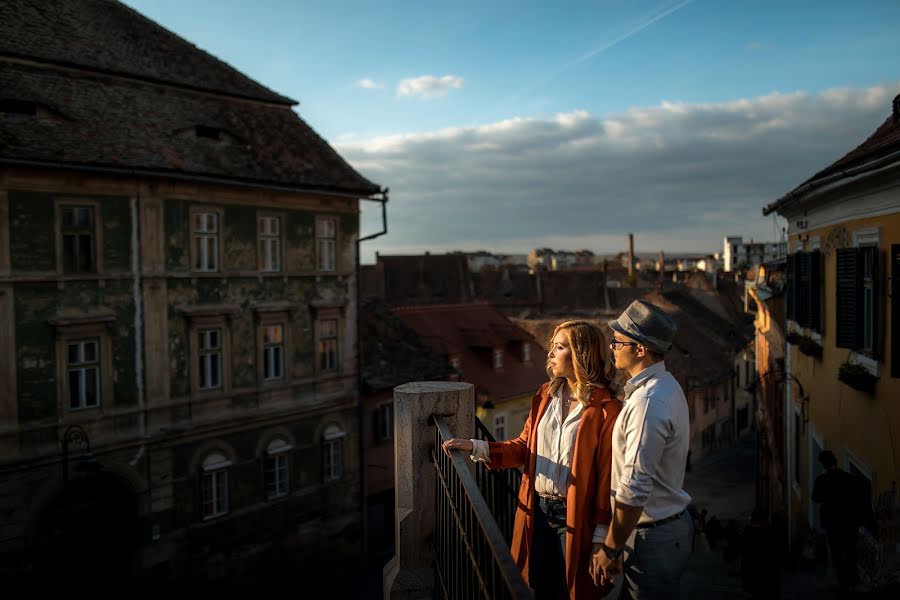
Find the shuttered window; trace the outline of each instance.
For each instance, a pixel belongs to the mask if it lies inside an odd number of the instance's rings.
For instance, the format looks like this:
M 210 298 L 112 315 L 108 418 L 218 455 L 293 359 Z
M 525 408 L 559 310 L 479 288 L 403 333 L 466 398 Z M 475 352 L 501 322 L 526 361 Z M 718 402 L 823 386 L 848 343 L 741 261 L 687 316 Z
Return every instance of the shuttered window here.
M 837 250 L 836 323 L 837 347 L 855 350 L 879 360 L 882 356 L 883 309 L 881 303 L 883 279 L 881 271 L 880 250 L 876 247 L 843 248 Z
M 786 316 L 801 326 L 811 329 L 819 333 L 823 333 L 822 320 L 822 296 L 823 284 L 821 251 L 815 250 L 811 252 L 798 252 L 788 256 L 787 265 Z
M 892 358 L 891 363 L 891 377 L 896 378 L 900 378 L 900 244 L 891 244 L 890 270 L 891 276 L 891 298 L 894 299 L 890 304 L 891 308 L 891 354 Z
M 787 255 L 787 263 L 786 268 L 787 272 L 786 305 L 786 319 L 796 321 L 796 296 L 797 284 L 796 280 L 797 272 L 797 263 L 798 253 Z

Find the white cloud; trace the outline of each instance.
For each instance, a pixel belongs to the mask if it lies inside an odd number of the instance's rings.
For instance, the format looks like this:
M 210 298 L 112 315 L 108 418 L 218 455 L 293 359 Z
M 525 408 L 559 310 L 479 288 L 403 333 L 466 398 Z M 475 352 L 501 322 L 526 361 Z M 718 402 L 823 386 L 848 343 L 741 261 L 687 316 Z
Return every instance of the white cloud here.
M 401 97 L 406 96 L 420 96 L 426 98 L 434 98 L 442 96 L 452 89 L 458 89 L 463 87 L 464 82 L 463 78 L 453 75 L 446 75 L 441 77 L 437 77 L 430 75 L 425 75 L 420 77 L 403 79 L 398 83 L 397 90 L 397 95 Z
M 384 84 L 375 81 L 369 78 L 364 78 L 356 81 L 356 86 L 365 89 L 384 89 Z
M 835 89 L 816 94 L 793 92 L 708 104 L 665 102 L 601 117 L 579 110 L 548 117 L 514 117 L 491 124 L 341 141 L 335 145 L 344 157 L 371 179 L 392 189 L 388 213 L 390 234 L 367 244 L 365 260 L 376 250 L 386 253 L 463 248 L 487 248 L 502 252 L 526 252 L 534 246 L 587 247 L 599 253 L 622 250 L 627 231 L 636 233 L 636 245 L 644 251 L 716 251 L 727 234 L 768 240 L 779 234 L 781 225 L 761 216 L 761 209 L 861 143 L 891 113 L 891 99 L 900 89 L 900 83 L 861 89 Z M 363 209 L 363 234 L 380 229 L 380 211 Z

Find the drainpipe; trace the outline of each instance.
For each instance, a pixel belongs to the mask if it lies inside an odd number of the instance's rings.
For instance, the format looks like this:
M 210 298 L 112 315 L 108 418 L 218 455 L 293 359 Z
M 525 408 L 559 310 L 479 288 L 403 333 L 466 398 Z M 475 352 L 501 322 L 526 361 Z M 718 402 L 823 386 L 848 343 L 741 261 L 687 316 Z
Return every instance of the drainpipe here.
M 793 475 L 791 471 L 792 461 L 792 420 L 791 391 L 792 387 L 791 366 L 791 343 L 786 340 L 785 363 L 785 393 L 784 406 L 785 470 L 785 486 L 786 534 L 787 548 L 790 553 L 792 541 L 792 522 L 791 520 L 793 487 L 792 489 Z
M 367 503 L 365 489 L 365 467 L 364 434 L 365 410 L 363 398 L 362 361 L 362 348 L 359 342 L 361 329 L 361 289 L 362 285 L 361 276 L 361 242 L 371 240 L 388 233 L 386 211 L 386 205 L 389 199 L 388 194 L 390 188 L 385 188 L 378 193 L 381 198 L 373 197 L 362 198 L 362 199 L 381 203 L 382 219 L 382 230 L 373 234 L 363 237 L 358 237 L 356 251 L 356 327 L 357 349 L 356 356 L 357 388 L 358 399 L 357 408 L 358 451 L 360 501 L 361 513 L 361 555 L 365 566 L 367 562 L 368 536 L 367 527 Z
M 134 360 L 136 391 L 139 409 L 139 428 L 141 444 L 137 452 L 128 464 L 135 466 L 141 459 L 145 451 L 146 425 L 146 412 L 144 398 L 143 371 L 143 329 L 141 276 L 140 271 L 138 199 L 136 195 L 130 199 L 131 231 L 131 248 L 132 288 L 134 308 L 134 325 L 135 355 Z

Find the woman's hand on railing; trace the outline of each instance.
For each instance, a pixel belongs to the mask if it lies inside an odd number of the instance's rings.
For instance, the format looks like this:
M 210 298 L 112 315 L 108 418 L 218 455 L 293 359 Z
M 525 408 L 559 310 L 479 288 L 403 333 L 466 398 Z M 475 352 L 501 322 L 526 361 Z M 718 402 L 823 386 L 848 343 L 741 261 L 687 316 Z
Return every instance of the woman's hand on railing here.
M 445 441 L 442 445 L 443 450 L 448 454 L 452 450 L 459 450 L 471 454 L 474 448 L 473 443 L 470 439 L 452 438 L 452 439 Z

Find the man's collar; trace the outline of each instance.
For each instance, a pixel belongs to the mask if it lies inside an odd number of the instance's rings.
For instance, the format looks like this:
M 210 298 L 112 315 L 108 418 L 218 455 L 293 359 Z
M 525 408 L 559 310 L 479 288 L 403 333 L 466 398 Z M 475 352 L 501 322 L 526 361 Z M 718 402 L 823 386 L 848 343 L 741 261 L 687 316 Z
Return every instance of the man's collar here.
M 652 377 L 660 375 L 667 370 L 664 361 L 659 361 L 646 368 L 636 375 L 630 378 L 626 383 L 624 387 L 626 401 L 631 396 L 634 391 L 644 385 Z

